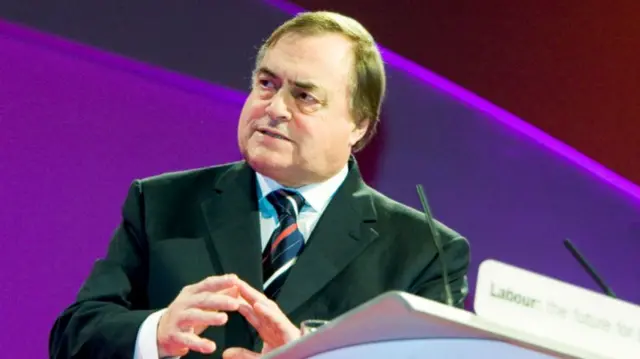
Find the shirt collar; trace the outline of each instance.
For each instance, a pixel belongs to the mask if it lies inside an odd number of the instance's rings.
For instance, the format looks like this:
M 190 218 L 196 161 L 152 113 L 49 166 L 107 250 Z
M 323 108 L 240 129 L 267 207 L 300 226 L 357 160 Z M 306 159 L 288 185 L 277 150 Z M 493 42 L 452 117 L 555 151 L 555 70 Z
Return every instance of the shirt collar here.
M 322 213 L 348 174 L 348 163 L 337 174 L 323 182 L 306 185 L 299 188 L 287 188 L 299 193 L 305 198 L 305 205 L 309 207 L 315 212 Z M 273 191 L 282 188 L 286 188 L 270 178 L 256 172 L 258 188 L 258 193 L 259 203 L 261 207 L 269 203 L 265 196 Z

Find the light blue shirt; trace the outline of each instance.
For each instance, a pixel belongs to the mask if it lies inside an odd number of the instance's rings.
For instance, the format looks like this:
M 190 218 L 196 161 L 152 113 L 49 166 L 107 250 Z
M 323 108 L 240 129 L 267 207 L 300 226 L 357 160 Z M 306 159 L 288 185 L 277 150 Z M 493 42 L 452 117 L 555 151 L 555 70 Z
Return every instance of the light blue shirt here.
M 316 224 L 335 193 L 342 184 L 348 173 L 348 169 L 346 165 L 342 170 L 335 175 L 324 182 L 312 184 L 297 188 L 286 188 L 298 192 L 305 200 L 305 204 L 300 211 L 297 219 L 298 227 L 306 242 L 307 241 Z M 283 188 L 283 186 L 269 178 L 257 173 L 258 197 L 258 203 L 260 214 L 260 229 L 262 248 L 264 250 L 268 243 L 270 236 L 279 224 L 275 209 L 267 199 L 266 196 L 273 191 Z
M 324 182 L 307 185 L 299 188 L 288 188 L 301 194 L 305 200 L 305 204 L 300 211 L 297 219 L 298 227 L 306 242 L 325 209 L 338 189 L 344 181 L 348 173 L 348 164 L 343 169 L 335 175 Z M 266 198 L 266 194 L 284 187 L 273 180 L 256 172 L 257 178 L 258 205 L 260 214 L 260 229 L 262 249 L 266 247 L 272 233 L 279 225 L 276 210 Z M 155 312 L 145 319 L 138 332 L 134 352 L 134 359 L 159 359 L 157 344 L 157 325 L 166 308 Z

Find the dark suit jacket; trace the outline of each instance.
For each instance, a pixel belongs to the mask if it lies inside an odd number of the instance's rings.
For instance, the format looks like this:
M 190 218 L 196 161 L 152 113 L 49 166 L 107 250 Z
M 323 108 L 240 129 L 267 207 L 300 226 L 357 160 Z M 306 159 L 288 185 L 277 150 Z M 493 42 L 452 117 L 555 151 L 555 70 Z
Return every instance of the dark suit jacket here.
M 168 306 L 182 288 L 212 275 L 234 273 L 256 288 L 262 288 L 261 255 L 255 173 L 245 162 L 162 175 L 133 182 L 123 207 L 123 221 L 112 238 L 106 257 L 97 261 L 73 304 L 58 317 L 50 334 L 50 358 L 132 358 L 138 329 L 146 317 L 156 310 Z M 422 213 L 392 200 L 369 187 L 362 180 L 355 161 L 350 159 L 349 174 L 320 219 L 282 289 L 277 302 L 295 325 L 306 319 L 332 319 L 387 291 L 401 290 L 444 302 L 442 273 L 428 225 Z M 469 261 L 468 241 L 437 221 L 456 305 L 461 306 L 467 292 L 466 273 Z M 217 343 L 218 349 L 212 357 L 219 357 L 225 347 L 240 346 L 259 351 L 261 344 L 255 332 L 239 314 L 232 313 L 226 327 L 210 327 L 203 334 Z M 188 358 L 199 357 L 194 352 Z

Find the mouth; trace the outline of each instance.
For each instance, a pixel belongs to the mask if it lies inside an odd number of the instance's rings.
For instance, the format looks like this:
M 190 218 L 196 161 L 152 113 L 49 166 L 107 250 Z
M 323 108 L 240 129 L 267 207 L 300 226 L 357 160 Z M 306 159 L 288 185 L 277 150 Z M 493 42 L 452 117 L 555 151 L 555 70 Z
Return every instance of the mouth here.
M 270 129 L 264 128 L 260 128 L 262 129 L 257 129 L 258 132 L 264 135 L 278 139 L 287 141 L 291 141 L 289 138 L 278 132 Z

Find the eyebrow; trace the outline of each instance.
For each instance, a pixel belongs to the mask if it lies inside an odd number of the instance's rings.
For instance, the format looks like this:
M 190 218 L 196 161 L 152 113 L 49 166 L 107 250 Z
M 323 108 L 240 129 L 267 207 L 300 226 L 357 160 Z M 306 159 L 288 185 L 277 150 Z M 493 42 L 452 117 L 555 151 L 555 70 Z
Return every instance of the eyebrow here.
M 314 82 L 304 81 L 290 81 L 297 87 L 312 92 L 320 89 L 320 87 L 313 83 Z M 277 78 L 280 76 L 278 76 L 271 70 L 266 67 L 260 67 L 256 72 L 256 74 L 264 74 L 271 77 Z

